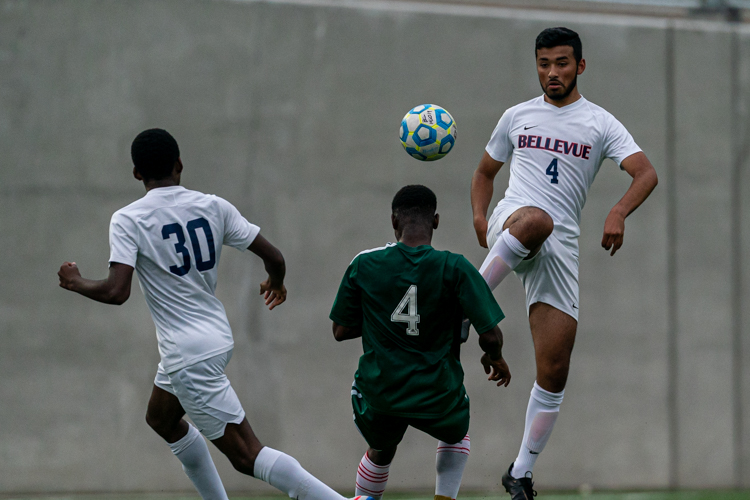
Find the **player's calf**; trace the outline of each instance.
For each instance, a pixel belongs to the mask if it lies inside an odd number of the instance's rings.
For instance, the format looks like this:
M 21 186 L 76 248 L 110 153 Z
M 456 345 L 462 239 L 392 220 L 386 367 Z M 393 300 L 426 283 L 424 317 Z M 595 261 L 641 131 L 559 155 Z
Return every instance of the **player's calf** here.
M 292 457 L 280 451 L 262 445 L 255 435 L 246 419 L 239 424 L 227 424 L 223 436 L 212 441 L 229 459 L 236 470 L 264 481 L 297 500 L 346 500 L 342 496 L 310 474 Z
M 438 442 L 436 457 L 436 468 L 437 472 L 436 481 L 435 500 L 456 500 L 460 488 L 462 477 L 470 452 L 470 439 L 468 434 L 459 442 L 452 445 L 442 441 Z
M 359 496 L 367 496 L 377 500 L 381 499 L 386 488 L 389 475 L 389 469 L 397 448 L 386 450 L 376 450 L 369 448 L 364 455 L 360 462 L 357 473 L 355 487 L 355 494 Z

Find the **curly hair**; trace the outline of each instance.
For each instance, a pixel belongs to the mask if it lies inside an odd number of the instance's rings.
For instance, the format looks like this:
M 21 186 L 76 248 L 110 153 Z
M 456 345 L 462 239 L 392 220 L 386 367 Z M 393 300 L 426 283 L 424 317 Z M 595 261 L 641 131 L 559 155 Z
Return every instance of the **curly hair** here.
M 171 175 L 175 164 L 180 156 L 178 144 L 171 134 L 162 129 L 154 128 L 139 133 L 133 141 L 131 147 L 131 157 L 135 168 L 145 180 L 158 180 L 163 179 Z
M 437 205 L 436 197 L 432 190 L 422 185 L 407 185 L 400 189 L 393 198 L 392 205 L 392 213 L 397 216 L 411 218 L 415 217 L 427 220 L 431 220 L 434 216 L 436 211 Z

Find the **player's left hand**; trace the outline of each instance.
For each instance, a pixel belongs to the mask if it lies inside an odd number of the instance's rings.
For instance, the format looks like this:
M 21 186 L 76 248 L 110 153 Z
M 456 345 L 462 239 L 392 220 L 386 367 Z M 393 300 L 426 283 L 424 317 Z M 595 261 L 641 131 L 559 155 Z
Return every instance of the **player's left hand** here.
M 481 358 L 481 362 L 484 367 L 485 373 L 489 375 L 488 380 L 493 381 L 497 381 L 497 386 L 502 386 L 507 387 L 511 379 L 511 374 L 508 365 L 502 357 L 497 360 L 492 360 L 486 352 Z
M 272 284 L 270 278 L 260 284 L 260 295 L 264 295 L 265 305 L 269 306 L 269 310 L 273 310 L 277 306 L 285 302 L 287 294 L 287 290 L 283 284 Z
M 613 256 L 617 250 L 621 248 L 624 239 L 625 221 L 625 217 L 620 213 L 614 209 L 612 209 L 607 217 L 605 221 L 603 238 L 601 244 L 605 250 L 611 250 L 610 256 Z
M 80 272 L 75 262 L 64 262 L 61 266 L 58 272 L 59 282 L 59 286 L 69 290 L 73 290 L 74 286 L 74 282 L 81 277 Z

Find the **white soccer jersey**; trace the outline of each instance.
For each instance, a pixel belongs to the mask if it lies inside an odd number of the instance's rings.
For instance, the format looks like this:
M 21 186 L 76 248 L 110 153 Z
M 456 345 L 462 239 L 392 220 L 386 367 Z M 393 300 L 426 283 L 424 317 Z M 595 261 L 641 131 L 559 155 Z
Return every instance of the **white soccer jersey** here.
M 142 198 L 114 213 L 110 225 L 110 262 L 122 263 L 135 268 L 155 325 L 162 367 L 169 373 L 232 349 L 233 338 L 223 305 L 214 295 L 217 282 L 217 270 L 223 244 L 243 250 L 247 249 L 260 231 L 259 227 L 248 222 L 232 204 L 219 197 L 185 189 L 179 186 L 152 189 Z
M 486 148 L 489 155 L 497 161 L 506 162 L 510 159 L 510 180 L 504 199 L 520 206 L 534 206 L 544 210 L 554 219 L 556 228 L 562 230 L 575 240 L 580 234 L 579 224 L 581 212 L 589 189 L 604 159 L 609 157 L 619 165 L 625 158 L 641 150 L 623 125 L 605 110 L 582 97 L 572 104 L 559 108 L 547 102 L 541 96 L 510 108 L 501 117 Z

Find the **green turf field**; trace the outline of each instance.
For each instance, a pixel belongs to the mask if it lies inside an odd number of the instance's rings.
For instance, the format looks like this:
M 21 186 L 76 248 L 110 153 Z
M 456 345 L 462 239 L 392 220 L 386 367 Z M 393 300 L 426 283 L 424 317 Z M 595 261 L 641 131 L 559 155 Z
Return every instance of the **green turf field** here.
M 719 500 L 750 500 L 750 491 L 737 491 L 733 490 L 715 491 L 696 491 L 615 492 L 595 492 L 583 494 L 576 492 L 541 492 L 537 498 L 541 500 Z M 7 500 L 200 500 L 198 496 L 187 494 L 145 494 L 92 494 L 70 495 L 6 495 L 0 494 L 0 499 Z M 484 494 L 476 493 L 469 493 L 459 497 L 466 500 L 509 500 L 508 494 L 497 492 Z M 433 497 L 420 494 L 395 493 L 386 496 L 384 500 L 432 500 Z M 229 494 L 230 500 L 285 500 L 284 496 L 263 496 L 235 495 Z

